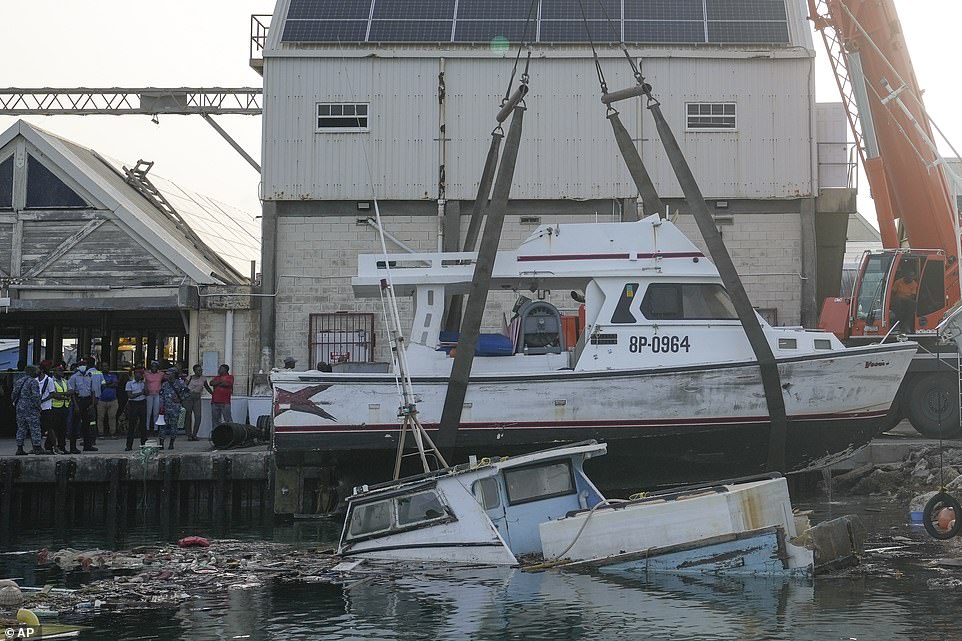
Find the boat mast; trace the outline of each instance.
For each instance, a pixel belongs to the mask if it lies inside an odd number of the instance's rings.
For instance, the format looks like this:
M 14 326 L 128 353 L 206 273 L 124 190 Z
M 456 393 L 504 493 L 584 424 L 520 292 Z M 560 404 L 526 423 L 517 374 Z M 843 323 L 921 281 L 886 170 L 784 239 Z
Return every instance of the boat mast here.
M 398 410 L 398 416 L 401 420 L 401 426 L 393 478 L 399 480 L 408 433 L 412 435 L 424 472 L 430 472 L 431 468 L 427 458 L 429 453 L 434 456 L 441 468 L 449 466 L 419 420 L 415 397 L 406 358 L 405 340 L 401 330 L 401 324 L 397 301 L 391 277 L 390 264 L 378 202 L 375 197 L 374 204 L 375 217 L 379 234 L 387 277 L 380 281 L 382 305 L 388 330 L 393 364 L 397 383 L 401 397 L 401 403 Z

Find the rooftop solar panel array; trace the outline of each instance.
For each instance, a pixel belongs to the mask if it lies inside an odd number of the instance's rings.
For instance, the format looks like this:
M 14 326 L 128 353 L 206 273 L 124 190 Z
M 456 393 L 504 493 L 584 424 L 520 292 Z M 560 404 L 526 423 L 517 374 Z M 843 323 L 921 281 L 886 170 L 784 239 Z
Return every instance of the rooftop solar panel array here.
M 543 43 L 586 43 L 589 39 L 599 42 L 718 44 L 790 44 L 785 0 L 541 0 L 528 30 L 527 39 Z M 465 43 L 521 40 L 530 6 L 529 0 L 292 0 L 283 28 L 282 42 Z M 587 31 L 582 17 L 587 18 Z

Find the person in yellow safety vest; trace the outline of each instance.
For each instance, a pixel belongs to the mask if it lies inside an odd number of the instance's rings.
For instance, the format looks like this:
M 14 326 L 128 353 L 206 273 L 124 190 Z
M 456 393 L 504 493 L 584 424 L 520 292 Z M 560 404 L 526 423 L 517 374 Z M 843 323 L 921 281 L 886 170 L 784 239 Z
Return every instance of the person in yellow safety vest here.
M 51 404 L 54 417 L 52 435 L 48 432 L 48 440 L 53 446 L 54 451 L 59 454 L 66 454 L 66 431 L 71 400 L 70 394 L 64 368 L 60 366 L 53 368 L 54 390 L 51 394 Z

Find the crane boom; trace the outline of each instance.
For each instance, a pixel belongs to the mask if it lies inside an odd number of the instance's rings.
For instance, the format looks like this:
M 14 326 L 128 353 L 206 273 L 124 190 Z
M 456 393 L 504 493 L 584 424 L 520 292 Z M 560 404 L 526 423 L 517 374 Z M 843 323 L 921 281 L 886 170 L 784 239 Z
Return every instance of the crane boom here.
M 957 273 L 959 242 L 955 209 L 938 151 L 934 147 L 931 127 L 893 0 L 809 0 L 809 7 L 817 28 L 824 34 L 829 27 L 843 49 L 858 111 L 862 131 L 856 133 L 856 139 L 865 141 L 865 164 L 873 197 L 881 208 L 880 227 L 885 225 L 889 207 L 892 215 L 902 223 L 911 248 L 944 250 L 948 265 L 954 265 Z M 887 235 L 885 246 L 893 249 L 891 237 Z

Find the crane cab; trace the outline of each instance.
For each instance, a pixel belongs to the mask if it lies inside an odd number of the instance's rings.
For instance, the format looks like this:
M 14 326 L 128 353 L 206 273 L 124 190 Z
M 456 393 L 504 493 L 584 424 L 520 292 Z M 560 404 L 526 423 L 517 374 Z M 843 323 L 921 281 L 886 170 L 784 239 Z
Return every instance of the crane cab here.
M 899 334 L 918 335 L 933 334 L 949 305 L 946 293 L 946 273 L 947 267 L 945 253 L 938 250 L 887 250 L 880 252 L 867 252 L 863 255 L 851 297 L 827 299 L 823 305 L 819 323 L 820 329 L 833 332 L 842 340 L 876 340 L 894 331 Z

